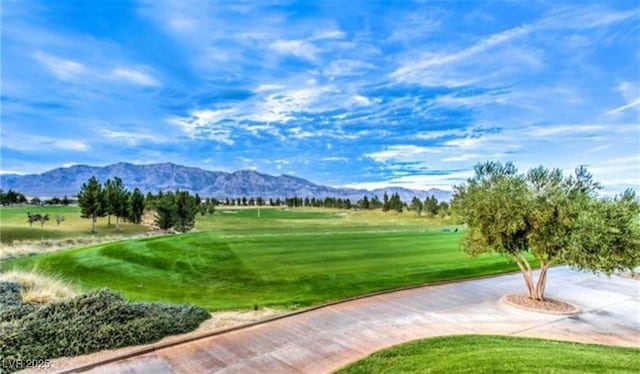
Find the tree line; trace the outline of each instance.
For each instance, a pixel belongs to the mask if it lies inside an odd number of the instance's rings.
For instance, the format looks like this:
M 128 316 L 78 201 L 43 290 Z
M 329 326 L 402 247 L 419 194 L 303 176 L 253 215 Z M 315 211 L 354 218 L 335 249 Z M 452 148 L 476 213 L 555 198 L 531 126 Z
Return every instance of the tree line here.
M 43 200 L 38 197 L 34 197 L 29 200 L 24 194 L 14 190 L 10 189 L 5 192 L 0 188 L 0 205 L 6 206 L 11 205 L 23 204 L 42 205 L 69 205 L 73 203 L 73 200 L 65 196 L 63 198 L 55 197 L 48 199 Z
M 213 206 L 221 205 L 230 206 L 262 206 L 281 207 L 285 206 L 290 208 L 305 207 L 325 208 L 348 209 L 381 209 L 384 211 L 394 211 L 401 212 L 405 210 L 413 210 L 419 216 L 424 212 L 429 216 L 445 216 L 449 214 L 449 203 L 446 201 L 439 201 L 433 196 L 427 197 L 423 203 L 419 198 L 413 197 L 410 206 L 401 199 L 398 193 L 393 193 L 390 197 L 385 191 L 382 202 L 377 196 L 370 197 L 365 194 L 360 200 L 353 202 L 349 198 L 329 197 L 320 198 L 312 197 L 297 197 L 271 198 L 267 199 L 260 197 L 246 197 L 226 198 L 221 200 L 215 199 L 210 199 Z

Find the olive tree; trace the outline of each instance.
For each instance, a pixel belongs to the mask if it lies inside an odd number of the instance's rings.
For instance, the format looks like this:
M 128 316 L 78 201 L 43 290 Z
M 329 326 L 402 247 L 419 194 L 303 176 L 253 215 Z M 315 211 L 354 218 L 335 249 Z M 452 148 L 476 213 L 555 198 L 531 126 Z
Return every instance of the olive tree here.
M 634 193 L 629 191 L 620 198 L 610 200 L 597 198 L 596 191 L 601 188 L 584 167 L 576 168 L 575 175 L 565 177 L 559 169 L 549 170 L 543 167 L 532 168 L 527 174 L 521 174 L 512 163 L 487 162 L 479 164 L 474 169 L 475 175 L 462 185 L 454 186 L 453 208 L 468 227 L 462 243 L 463 250 L 472 256 L 488 252 L 496 252 L 509 257 L 517 264 L 523 275 L 528 295 L 532 299 L 543 300 L 548 268 L 553 264 L 563 262 L 577 268 L 610 273 L 616 270 L 633 268 L 639 264 L 640 243 L 638 225 L 639 205 Z M 540 266 L 538 280 L 534 280 L 530 257 L 535 258 Z

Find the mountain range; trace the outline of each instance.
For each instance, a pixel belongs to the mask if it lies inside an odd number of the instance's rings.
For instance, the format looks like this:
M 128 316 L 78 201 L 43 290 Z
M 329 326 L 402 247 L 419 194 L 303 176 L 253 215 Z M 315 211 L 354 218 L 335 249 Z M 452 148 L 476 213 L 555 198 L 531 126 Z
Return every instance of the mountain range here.
M 94 175 L 102 182 L 109 178 L 120 177 L 128 189 L 138 188 L 145 193 L 180 189 L 196 193 L 203 197 L 223 198 L 246 197 L 278 198 L 295 196 L 323 198 L 328 196 L 346 198 L 356 201 L 366 195 L 370 197 L 377 196 L 381 199 L 384 193 L 391 194 L 398 193 L 403 201 L 408 202 L 415 196 L 423 200 L 427 197 L 434 196 L 440 201 L 451 199 L 451 192 L 438 189 L 415 190 L 398 187 L 391 187 L 373 190 L 330 187 L 316 184 L 304 179 L 287 175 L 274 176 L 257 172 L 253 170 L 241 170 L 233 172 L 210 171 L 199 168 L 166 163 L 138 165 L 123 162 L 101 167 L 80 165 L 58 168 L 39 174 L 20 175 L 16 174 L 8 174 L 0 175 L 0 187 L 4 190 L 13 189 L 26 195 L 46 198 L 56 196 L 74 196 L 79 192 L 81 185 Z

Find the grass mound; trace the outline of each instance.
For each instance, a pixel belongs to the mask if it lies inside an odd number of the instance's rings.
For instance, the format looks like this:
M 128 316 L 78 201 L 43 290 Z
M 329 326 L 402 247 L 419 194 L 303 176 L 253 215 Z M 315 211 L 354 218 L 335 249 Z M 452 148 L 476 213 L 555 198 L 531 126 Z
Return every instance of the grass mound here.
M 635 373 L 640 366 L 640 350 L 636 349 L 525 338 L 490 336 L 455 336 L 421 340 L 389 348 L 378 352 L 339 371 L 344 374 L 351 373 L 511 373 Z
M 194 330 L 200 323 L 209 318 L 209 314 L 204 309 L 183 305 L 178 306 L 159 304 L 129 303 L 119 294 L 104 289 L 62 301 L 50 303 L 39 307 L 21 302 L 19 285 L 12 282 L 1 282 L 0 287 L 0 306 L 3 311 L 0 315 L 0 330 L 4 332 L 0 338 L 0 354 L 7 363 L 22 360 L 42 360 L 65 356 L 74 356 L 102 350 L 151 343 L 164 337 Z M 4 367 L 9 371 L 17 368 Z

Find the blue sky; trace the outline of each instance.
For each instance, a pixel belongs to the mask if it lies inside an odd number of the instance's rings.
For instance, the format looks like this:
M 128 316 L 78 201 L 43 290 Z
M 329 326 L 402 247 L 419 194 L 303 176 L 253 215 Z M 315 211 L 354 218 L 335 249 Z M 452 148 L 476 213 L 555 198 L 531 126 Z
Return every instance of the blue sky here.
M 487 160 L 513 161 L 522 170 L 541 164 L 570 171 L 584 163 L 612 194 L 640 184 L 640 6 L 637 1 L 596 2 L 520 1 L 489 2 L 385 1 L 260 2 L 148 1 L 57 1 L 2 1 L 1 171 L 30 173 L 78 163 L 101 165 L 122 161 L 137 163 L 171 162 L 216 170 L 256 169 L 270 174 L 291 174 L 323 184 L 372 188 L 386 185 L 425 189 L 432 187 L 447 189 L 469 176 L 475 163 Z

